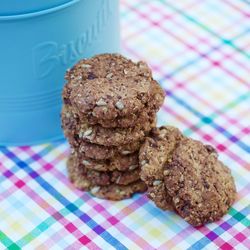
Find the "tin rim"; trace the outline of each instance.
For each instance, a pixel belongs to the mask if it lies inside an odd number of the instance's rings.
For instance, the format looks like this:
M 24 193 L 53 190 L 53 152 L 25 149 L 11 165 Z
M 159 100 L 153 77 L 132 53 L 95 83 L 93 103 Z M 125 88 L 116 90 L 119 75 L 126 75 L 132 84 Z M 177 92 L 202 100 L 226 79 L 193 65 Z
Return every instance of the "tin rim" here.
M 71 6 L 81 1 L 82 0 L 72 0 L 72 1 L 65 3 L 61 5 L 50 8 L 43 10 L 29 13 L 13 15 L 0 16 L 0 21 L 5 21 L 14 20 L 25 19 L 39 16 L 62 10 Z

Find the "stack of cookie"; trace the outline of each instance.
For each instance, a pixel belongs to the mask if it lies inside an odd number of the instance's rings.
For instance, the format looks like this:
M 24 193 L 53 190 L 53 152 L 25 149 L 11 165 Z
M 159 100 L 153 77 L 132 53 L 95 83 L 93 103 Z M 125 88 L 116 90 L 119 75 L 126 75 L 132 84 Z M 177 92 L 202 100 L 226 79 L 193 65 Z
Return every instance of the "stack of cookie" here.
M 77 188 L 89 191 L 94 195 L 101 198 L 116 200 L 127 198 L 137 192 L 144 192 L 147 186 L 140 179 L 140 171 L 138 155 L 140 147 L 150 130 L 155 126 L 156 120 L 156 113 L 162 104 L 164 99 L 164 94 L 157 82 L 153 80 L 151 71 L 145 63 L 141 62 L 135 63 L 118 54 L 103 54 L 89 59 L 83 60 L 78 63 L 70 70 L 66 74 L 67 83 L 64 88 L 63 95 L 62 125 L 65 134 L 72 148 L 72 152 L 67 165 L 70 179 Z

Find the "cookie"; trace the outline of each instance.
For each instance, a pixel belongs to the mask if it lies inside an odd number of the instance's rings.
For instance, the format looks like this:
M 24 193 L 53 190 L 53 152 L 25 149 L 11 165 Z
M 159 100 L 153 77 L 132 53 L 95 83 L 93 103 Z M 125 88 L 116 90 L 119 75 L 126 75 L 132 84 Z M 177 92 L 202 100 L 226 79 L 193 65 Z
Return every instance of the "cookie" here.
M 141 111 L 136 113 L 131 113 L 127 116 L 118 116 L 114 119 L 109 119 L 109 120 L 104 117 L 103 119 L 99 119 L 95 117 L 91 114 L 88 115 L 87 118 L 88 123 L 92 125 L 99 124 L 103 127 L 109 128 L 113 128 L 117 127 L 126 128 L 132 127 L 139 124 L 143 124 L 145 122 L 149 121 L 153 122 L 154 119 L 159 108 L 163 103 L 164 100 L 164 96 L 162 88 L 160 87 L 158 83 L 155 83 L 155 88 L 154 86 L 152 97 L 143 110 L 139 110 Z
M 78 143 L 79 148 L 79 152 L 86 157 L 89 158 L 97 160 L 105 160 L 122 156 L 130 155 L 139 150 L 142 143 L 142 141 L 138 141 L 128 144 L 121 145 L 116 147 L 112 146 L 109 147 L 96 144 L 90 143 L 84 141 L 80 141 L 79 145 Z M 74 142 L 71 143 L 74 144 Z
M 205 145 L 198 141 L 182 136 L 179 130 L 172 127 L 161 127 L 152 131 L 151 138 L 146 138 L 145 142 L 140 151 L 141 177 L 149 187 L 149 196 L 161 209 L 173 209 L 183 218 L 192 225 L 197 226 L 220 219 L 228 210 L 235 200 L 236 192 L 234 181 L 229 170 L 222 162 L 218 160 L 218 156 L 213 146 Z
M 112 184 L 106 185 L 111 180 L 107 180 L 106 176 L 102 177 L 95 177 L 95 179 L 90 179 L 87 177 L 86 170 L 84 167 L 78 165 L 74 158 L 70 157 L 68 161 L 67 167 L 70 180 L 76 188 L 86 191 L 90 191 L 90 193 L 97 197 L 105 199 L 116 200 L 120 200 L 125 199 L 131 197 L 135 193 L 139 192 L 143 192 L 146 190 L 146 186 L 143 181 L 138 180 L 127 185 L 128 181 L 128 178 L 125 177 L 122 183 L 125 185 L 117 184 L 114 181 Z M 116 182 L 121 183 L 122 177 L 118 178 L 116 173 L 115 179 L 116 177 Z M 94 176 L 92 174 L 91 178 Z
M 131 171 L 139 168 L 138 152 L 132 154 L 126 155 L 117 155 L 116 157 L 105 160 L 94 160 L 85 156 L 84 154 L 76 152 L 72 154 L 75 155 L 84 166 L 86 169 L 100 171 L 111 171 L 118 170 L 123 172 L 126 171 Z
M 76 140 L 76 142 L 80 142 L 81 140 L 106 146 L 117 146 L 131 143 L 142 140 L 147 134 L 151 129 L 151 128 L 155 126 L 155 121 L 153 122 L 149 121 L 142 124 L 138 124 L 137 126 L 125 129 L 123 128 L 104 128 L 99 125 L 89 125 L 87 122 L 76 117 L 64 106 L 61 114 L 62 124 L 63 129 L 66 137 L 70 140 Z
M 108 119 L 105 117 L 101 118 L 97 118 L 92 115 L 92 113 L 87 114 L 83 114 L 76 109 L 71 105 L 67 104 L 65 104 L 66 109 L 68 110 L 81 120 L 81 119 L 85 120 L 91 125 L 96 125 L 98 124 L 106 128 L 117 128 L 115 127 L 127 128 L 135 126 L 137 124 L 142 124 L 145 122 L 149 121 L 153 121 L 159 108 L 162 104 L 164 100 L 164 96 L 161 88 L 156 82 L 155 85 L 152 96 L 152 99 L 145 108 L 139 112 L 135 113 L 130 113 L 129 116 L 118 116 L 114 119 Z
M 91 194 L 99 198 L 104 199 L 112 200 L 116 201 L 130 198 L 131 197 L 136 193 L 141 193 L 145 192 L 147 188 L 144 182 L 140 181 L 136 181 L 138 182 L 131 183 L 130 185 L 125 186 L 113 184 L 113 185 L 103 187 L 97 186 L 93 187 L 90 191 Z
M 107 186 L 113 184 L 123 185 L 127 185 L 137 181 L 140 180 L 139 174 L 140 170 L 138 167 L 137 169 L 129 171 L 123 172 L 117 170 L 111 171 L 102 172 L 94 170 L 88 170 L 87 173 L 87 179 L 90 180 L 90 184 L 93 185 L 93 184 L 101 186 Z
M 145 122 L 149 121 L 153 121 L 154 118 L 156 114 L 156 110 L 152 110 L 147 108 L 139 113 L 131 114 L 128 116 L 120 117 L 116 117 L 116 118 L 112 120 L 108 120 L 104 118 L 102 119 L 98 119 L 96 118 L 91 115 L 85 115 L 77 113 L 77 112 L 73 107 L 69 105 L 65 105 L 66 109 L 70 111 L 71 114 L 74 114 L 75 117 L 79 117 L 79 120 L 86 120 L 88 124 L 93 125 L 100 125 L 105 128 L 127 128 L 135 126 L 137 124 L 142 124 Z
M 151 69 L 143 62 L 135 63 L 118 54 L 102 54 L 89 59 L 83 60 L 79 62 L 67 73 L 66 78 L 68 81 L 64 88 L 63 95 L 64 104 L 70 104 L 82 114 L 89 115 L 101 120 L 105 119 L 110 120 L 114 120 L 118 117 L 122 117 L 137 113 L 145 109 L 153 98 L 156 84 L 152 77 Z M 158 105 L 158 109 L 163 102 L 164 94 L 162 90 L 161 91 L 157 98 L 161 100 Z
M 127 185 L 136 181 L 140 179 L 139 174 L 140 170 L 138 167 L 125 172 L 116 170 L 112 171 L 98 171 L 91 169 L 86 168 L 86 162 L 81 160 L 78 156 L 80 156 L 76 154 L 71 154 L 71 155 L 68 161 L 68 168 L 70 169 L 74 168 L 74 172 L 78 173 L 78 175 L 85 179 L 85 184 L 87 189 L 88 188 L 94 185 L 106 186 L 111 184 L 126 185 Z
M 141 147 L 139 155 L 139 160 L 141 167 L 141 179 L 147 184 L 148 188 L 148 197 L 153 200 L 158 207 L 164 209 L 173 210 L 173 209 L 170 197 L 166 193 L 163 172 L 163 166 L 167 160 L 171 158 L 171 155 L 177 144 L 183 137 L 181 133 L 177 128 L 169 126 L 165 126 L 167 127 L 153 128 L 149 136 L 151 136 L 146 138 L 144 143 Z

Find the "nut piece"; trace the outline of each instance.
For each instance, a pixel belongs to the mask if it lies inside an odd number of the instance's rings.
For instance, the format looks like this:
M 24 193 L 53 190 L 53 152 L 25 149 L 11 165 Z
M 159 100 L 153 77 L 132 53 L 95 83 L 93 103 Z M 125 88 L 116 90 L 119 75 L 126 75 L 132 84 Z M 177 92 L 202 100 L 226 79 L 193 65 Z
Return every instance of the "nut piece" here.
M 96 103 L 97 106 L 106 106 L 107 104 L 104 100 L 103 98 L 100 98 Z
M 86 180 L 86 181 L 81 182 L 81 186 L 84 188 L 88 188 L 90 184 L 89 181 Z
M 78 133 L 79 138 L 82 138 L 84 134 L 84 131 L 80 130 L 79 135 Z
M 100 189 L 100 187 L 98 186 L 93 187 L 90 191 L 90 192 L 94 194 L 98 192 Z
M 120 101 L 116 102 L 115 107 L 119 109 L 120 110 L 124 109 L 124 105 L 122 101 L 118 100 Z
M 85 160 L 83 160 L 82 163 L 86 166 L 90 166 L 91 165 L 89 161 Z
M 119 184 L 121 177 L 121 175 L 119 175 L 115 182 L 117 184 Z
M 106 75 L 107 80 L 108 79 L 112 79 L 113 75 L 113 73 L 110 73 Z
M 71 116 L 72 115 L 68 112 L 65 113 L 66 118 L 70 118 Z
M 153 186 L 156 186 L 161 184 L 163 182 L 160 180 L 156 180 L 153 182 Z
M 168 170 L 164 170 L 163 173 L 164 176 L 166 176 L 170 174 L 170 171 Z
M 137 168 L 139 166 L 137 165 L 131 165 L 130 167 L 129 165 L 129 170 L 133 170 Z
M 83 136 L 88 136 L 92 134 L 92 129 L 90 128 L 84 132 Z
M 127 155 L 133 153 L 130 151 L 122 151 L 122 155 Z
M 81 64 L 82 68 L 91 68 L 91 65 L 87 64 L 82 64 L 82 66 Z

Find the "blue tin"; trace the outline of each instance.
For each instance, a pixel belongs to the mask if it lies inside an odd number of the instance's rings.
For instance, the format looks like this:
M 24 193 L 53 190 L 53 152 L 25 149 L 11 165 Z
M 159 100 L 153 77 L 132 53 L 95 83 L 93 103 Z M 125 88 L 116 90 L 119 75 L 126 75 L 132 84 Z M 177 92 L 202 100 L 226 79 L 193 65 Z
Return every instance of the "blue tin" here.
M 65 1 L 61 0 L 62 4 L 50 8 L 24 14 L 6 15 L 0 15 L 0 144 L 13 146 L 20 145 L 28 145 L 48 142 L 57 139 L 63 138 L 60 123 L 61 97 L 62 88 L 65 82 L 64 77 L 66 69 L 75 64 L 79 59 L 101 53 L 119 52 L 120 47 L 119 24 L 119 0 L 81 0 Z

